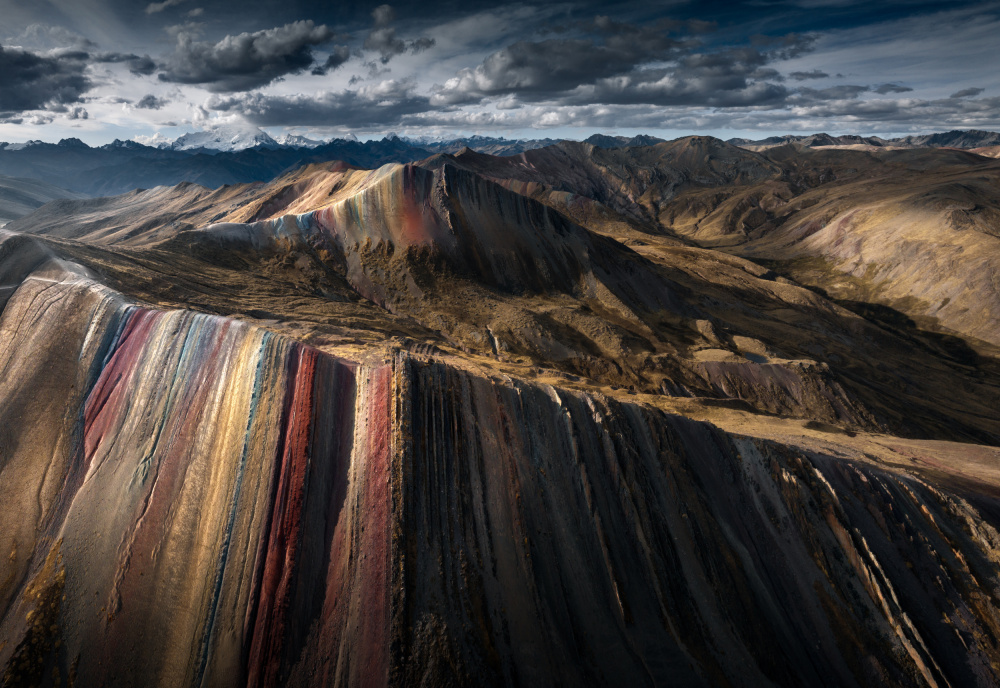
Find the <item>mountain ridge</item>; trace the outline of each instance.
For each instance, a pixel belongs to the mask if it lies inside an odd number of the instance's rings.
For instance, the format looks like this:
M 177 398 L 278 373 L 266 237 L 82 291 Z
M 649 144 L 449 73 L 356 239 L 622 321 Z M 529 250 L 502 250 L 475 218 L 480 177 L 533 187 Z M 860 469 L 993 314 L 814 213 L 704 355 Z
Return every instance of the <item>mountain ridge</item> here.
M 463 148 L 401 163 L 390 158 L 416 149 L 394 136 L 382 140 L 383 164 L 315 160 L 283 170 L 273 180 L 209 188 L 188 182 L 100 198 L 56 200 L 0 231 L 0 553 L 0 659 L 5 683 L 42 686 L 68 675 L 76 686 L 191 685 L 780 685 L 994 686 L 1000 681 L 1000 472 L 1000 347 L 974 338 L 995 334 L 1000 161 L 954 149 L 849 150 L 788 144 L 757 152 L 700 136 L 638 146 L 564 142 L 503 157 Z M 280 148 L 214 154 L 159 151 L 163 159 L 284 161 Z M 72 142 L 57 149 L 63 158 L 89 154 Z M 106 156 L 135 152 L 122 144 Z

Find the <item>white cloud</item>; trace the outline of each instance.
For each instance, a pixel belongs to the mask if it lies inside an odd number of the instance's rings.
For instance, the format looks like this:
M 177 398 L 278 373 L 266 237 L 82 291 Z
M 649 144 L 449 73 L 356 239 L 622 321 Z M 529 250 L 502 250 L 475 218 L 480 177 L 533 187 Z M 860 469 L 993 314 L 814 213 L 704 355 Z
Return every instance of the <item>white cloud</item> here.
M 148 4 L 145 10 L 146 14 L 153 14 L 161 12 L 167 9 L 181 4 L 187 0 L 163 0 L 160 2 L 155 2 Z

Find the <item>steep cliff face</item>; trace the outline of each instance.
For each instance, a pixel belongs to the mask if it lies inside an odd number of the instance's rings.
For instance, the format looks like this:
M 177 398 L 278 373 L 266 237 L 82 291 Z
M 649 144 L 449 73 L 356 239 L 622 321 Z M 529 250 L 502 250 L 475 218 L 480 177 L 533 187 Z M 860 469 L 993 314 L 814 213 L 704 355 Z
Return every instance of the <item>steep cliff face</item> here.
M 183 311 L 164 312 L 140 308 L 83 277 L 53 269 L 29 276 L 6 306 L 0 326 L 4 364 L 4 416 L 1 546 L 10 556 L 0 594 L 5 682 L 35 684 L 52 671 L 84 685 L 275 685 L 326 598 L 329 605 L 324 652 L 341 652 L 353 660 L 337 665 L 346 678 L 385 670 L 385 621 L 379 621 L 377 606 L 386 609 L 389 534 L 386 474 L 392 417 L 386 368 L 374 367 L 357 376 L 355 366 L 245 323 Z
M 459 361 L 437 362 L 387 349 L 349 361 L 248 323 L 191 311 L 149 309 L 109 289 L 75 266 L 48 258 L 18 277 L 1 315 L 0 549 L 7 558 L 0 583 L 0 664 L 11 686 L 70 680 L 76 685 L 654 685 L 668 683 L 691 685 L 992 685 L 998 680 L 1000 538 L 983 514 L 958 495 L 845 450 L 841 456 L 730 433 L 646 406 L 466 370 Z
M 268 249 L 312 246 L 322 259 L 340 268 L 355 290 L 379 304 L 399 308 L 423 297 L 440 272 L 506 293 L 566 293 L 608 301 L 613 309 L 680 307 L 670 292 L 670 283 L 618 243 L 588 232 L 547 206 L 451 164 L 432 170 L 413 165 L 388 165 L 376 171 L 337 170 L 315 172 L 307 182 L 279 185 L 280 192 L 265 196 L 252 212 L 237 213 L 226 219 L 257 218 L 250 222 L 226 222 L 181 232 L 170 243 L 218 244 L 234 248 Z M 335 193 L 317 196 L 316 189 L 327 189 L 333 179 Z M 297 194 L 298 202 L 281 200 L 286 193 Z
M 873 150 L 816 149 L 789 143 L 753 153 L 704 136 L 632 149 L 604 150 L 570 142 L 502 159 L 465 150 L 456 156 L 437 156 L 419 164 L 427 166 L 456 165 L 556 209 L 593 231 L 638 242 L 675 246 L 679 240 L 772 262 L 776 270 L 843 300 L 875 303 L 901 311 L 925 327 L 974 338 L 994 348 L 999 342 L 1000 300 L 991 275 L 995 274 L 1000 200 L 996 192 L 1000 167 L 986 155 L 951 149 Z
M 633 405 L 520 384 L 506 385 L 464 375 L 446 367 L 408 365 L 412 442 L 403 458 L 403 530 L 407 544 L 402 675 L 412 682 L 430 674 L 441 682 L 558 685 L 758 685 L 989 684 L 997 679 L 993 641 L 966 645 L 967 639 L 995 637 L 998 619 L 995 600 L 970 590 L 996 585 L 999 539 L 968 505 L 923 483 L 862 464 L 726 434 L 711 427 Z

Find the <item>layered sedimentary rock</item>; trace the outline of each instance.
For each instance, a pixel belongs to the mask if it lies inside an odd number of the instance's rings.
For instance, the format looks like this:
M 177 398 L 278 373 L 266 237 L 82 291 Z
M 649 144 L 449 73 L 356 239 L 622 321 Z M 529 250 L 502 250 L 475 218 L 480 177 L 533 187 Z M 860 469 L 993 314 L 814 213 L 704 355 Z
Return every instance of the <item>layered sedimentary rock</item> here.
M 492 378 L 401 354 L 349 362 L 243 322 L 204 314 L 144 309 L 70 266 L 49 260 L 20 280 L 0 318 L 4 384 L 1 548 L 10 553 L 1 590 L 4 681 L 14 686 L 71 680 L 74 685 L 408 685 L 837 684 L 988 685 L 995 682 L 999 535 L 968 501 L 917 479 L 853 460 L 735 435 L 650 408 L 542 385 Z
M 1000 376 L 991 353 L 865 302 L 834 301 L 750 260 L 686 243 L 651 226 L 675 210 L 745 217 L 751 195 L 766 206 L 817 171 L 813 161 L 781 149 L 763 157 L 700 139 L 632 152 L 566 147 L 498 162 L 461 155 L 365 171 L 337 162 L 293 171 L 269 185 L 210 190 L 189 185 L 48 208 L 0 233 L 0 668 L 4 685 L 789 685 L 993 685 L 1000 681 L 1000 449 Z M 559 190 L 539 182 L 562 169 L 567 176 Z M 592 184 L 587 198 L 570 184 Z
M 17 389 L 4 390 L 3 549 L 11 554 L 2 592 L 5 681 L 36 681 L 45 667 L 83 684 L 152 685 L 251 683 L 271 686 L 305 618 L 329 585 L 337 633 L 346 648 L 360 647 L 359 636 L 344 629 L 377 625 L 368 603 L 389 588 L 373 571 L 387 571 L 386 483 L 368 484 L 385 474 L 391 417 L 385 368 L 374 368 L 359 380 L 354 366 L 237 321 L 183 311 L 163 312 L 140 308 L 76 275 L 51 269 L 29 276 L 3 311 L 5 383 L 17 382 Z M 49 302 L 42 322 L 23 328 L 41 299 Z M 358 524 L 381 513 L 382 530 L 370 522 L 365 536 Z M 385 651 L 377 635 L 360 653 Z M 51 359 L 39 359 L 33 352 L 45 348 Z M 50 610 L 46 593 L 58 590 Z M 356 429 L 355 412 L 364 419 Z

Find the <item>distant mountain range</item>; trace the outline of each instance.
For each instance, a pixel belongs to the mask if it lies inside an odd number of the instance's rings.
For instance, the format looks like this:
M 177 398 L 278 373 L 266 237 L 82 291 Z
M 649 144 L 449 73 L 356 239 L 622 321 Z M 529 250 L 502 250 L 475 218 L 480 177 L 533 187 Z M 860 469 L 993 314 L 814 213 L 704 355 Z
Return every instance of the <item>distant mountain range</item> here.
M 317 149 L 325 146 L 357 143 L 358 139 L 353 135 L 323 140 L 312 139 L 301 135 L 287 134 L 277 138 L 272 137 L 256 126 L 235 123 L 210 125 L 201 131 L 185 134 L 173 140 L 164 139 L 155 143 L 155 147 L 162 150 L 201 152 L 211 154 L 222 152 L 237 152 L 254 148 L 277 149 Z M 383 138 L 390 141 L 397 140 L 417 148 L 435 153 L 455 153 L 465 148 L 493 155 L 513 155 L 559 143 L 560 139 L 507 139 L 503 137 L 474 136 L 443 141 L 426 138 L 406 138 L 390 132 Z M 650 145 L 664 141 L 658 138 L 646 135 L 627 137 L 596 134 L 585 141 L 604 148 Z M 31 144 L 18 144 L 22 147 Z
M 181 136 L 179 148 L 147 146 L 133 141 L 117 141 L 98 147 L 90 147 L 78 139 L 65 139 L 56 144 L 37 142 L 12 145 L 0 144 L 0 175 L 35 179 L 90 196 L 109 196 L 127 192 L 137 188 L 149 188 L 188 181 L 212 188 L 230 184 L 268 181 L 286 170 L 314 162 L 341 160 L 360 167 L 371 168 L 390 162 L 408 162 L 428 157 L 434 153 L 396 138 L 365 142 L 340 139 L 310 148 L 285 146 L 271 140 L 272 144 L 223 151 L 203 147 L 189 148 L 193 144 L 221 143 L 204 139 L 185 139 Z
M 12 144 L 0 142 L 0 175 L 33 180 L 88 196 L 108 196 L 187 181 L 212 188 L 241 183 L 266 182 L 287 171 L 311 163 L 339 160 L 358 167 L 373 168 L 392 162 L 413 162 L 437 154 L 454 154 L 466 149 L 497 156 L 511 156 L 558 144 L 556 139 L 512 139 L 478 136 L 442 141 L 402 138 L 391 133 L 382 139 L 362 142 L 351 136 L 324 141 L 289 134 L 277 140 L 254 126 L 217 126 L 152 145 L 120 140 L 95 148 L 74 137 L 55 144 L 36 141 Z M 889 139 L 821 134 L 773 137 L 760 140 L 730 139 L 730 145 L 757 151 L 787 144 L 799 144 L 809 147 L 916 148 L 943 147 L 975 149 L 1000 145 L 1000 134 L 973 130 Z M 612 149 L 661 144 L 665 140 L 645 135 L 630 137 L 595 134 L 582 142 L 600 148 Z
M 728 143 L 741 147 L 757 150 L 788 144 L 800 144 L 808 147 L 845 146 L 908 148 L 948 148 L 971 149 L 1000 145 L 1000 133 L 977 130 L 955 130 L 950 132 L 886 139 L 874 136 L 868 137 L 853 135 L 834 136 L 824 133 L 808 135 L 789 135 L 770 137 L 758 140 L 739 138 L 728 139 Z
M 76 138 L 64 139 L 55 144 L 36 141 L 14 144 L 0 143 L 0 175 L 32 179 L 90 196 L 107 196 L 121 194 L 135 189 L 177 184 L 186 181 L 212 188 L 232 184 L 269 181 L 283 172 L 309 163 L 340 160 L 362 168 L 374 168 L 390 162 L 410 162 L 426 158 L 436 153 L 456 153 L 466 148 L 494 155 L 512 155 L 555 144 L 555 139 L 521 140 L 476 136 L 440 142 L 403 139 L 391 133 L 381 140 L 362 142 L 353 137 L 319 141 L 293 135 L 276 140 L 257 128 L 218 126 L 150 146 L 129 140 L 93 147 Z M 631 138 L 596 135 L 586 141 L 598 146 L 615 148 L 632 145 L 650 145 L 662 140 L 647 136 Z

